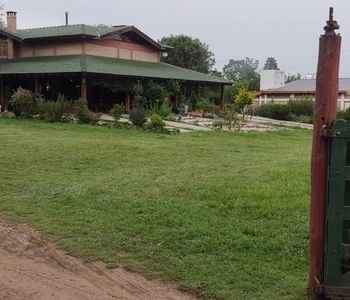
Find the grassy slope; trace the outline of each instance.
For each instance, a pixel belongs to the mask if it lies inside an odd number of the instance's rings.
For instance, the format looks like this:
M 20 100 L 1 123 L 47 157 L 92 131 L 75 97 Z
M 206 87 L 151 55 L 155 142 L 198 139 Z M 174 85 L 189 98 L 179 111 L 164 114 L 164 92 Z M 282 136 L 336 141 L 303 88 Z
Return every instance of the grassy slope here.
M 181 287 L 209 298 L 226 299 L 302 299 L 306 287 L 308 263 L 309 169 L 311 132 L 307 130 L 291 130 L 261 133 L 215 132 L 198 132 L 173 136 L 168 136 L 69 124 L 45 124 L 35 121 L 24 121 L 0 119 L 0 211 L 8 216 L 26 222 L 39 229 L 56 237 L 58 243 L 70 253 L 88 260 L 102 260 L 111 266 L 120 263 L 130 269 L 140 271 L 149 276 L 177 280 Z

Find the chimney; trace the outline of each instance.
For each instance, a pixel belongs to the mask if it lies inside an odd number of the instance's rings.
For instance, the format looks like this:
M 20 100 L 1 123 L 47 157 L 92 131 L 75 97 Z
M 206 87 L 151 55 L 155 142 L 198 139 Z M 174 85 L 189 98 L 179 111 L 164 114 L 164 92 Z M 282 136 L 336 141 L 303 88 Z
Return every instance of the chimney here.
M 16 16 L 17 12 L 11 11 L 7 11 L 7 27 L 8 31 L 12 33 L 16 33 L 17 31 L 17 18 Z

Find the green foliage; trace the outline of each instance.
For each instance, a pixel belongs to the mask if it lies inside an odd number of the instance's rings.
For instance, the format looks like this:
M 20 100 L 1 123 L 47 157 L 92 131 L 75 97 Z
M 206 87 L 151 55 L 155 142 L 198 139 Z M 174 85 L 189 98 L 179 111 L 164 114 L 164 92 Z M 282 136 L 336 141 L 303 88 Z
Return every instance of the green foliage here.
M 125 112 L 125 108 L 123 104 L 115 104 L 111 110 L 109 111 L 110 115 L 114 118 L 115 122 L 119 120 L 124 112 Z
M 279 70 L 278 67 L 278 65 L 276 59 L 273 57 L 268 57 L 264 65 L 263 69 L 266 70 Z
M 86 124 L 88 123 L 95 124 L 99 121 L 101 114 L 99 113 L 95 113 L 90 111 L 88 108 L 86 101 L 80 99 L 74 102 L 75 116 L 77 118 L 77 122 L 81 124 Z
M 196 104 L 196 109 L 204 112 L 217 113 L 220 111 L 220 107 L 209 100 L 205 98 L 201 98 Z
M 39 114 L 43 117 L 45 121 L 50 122 L 56 122 L 60 121 L 62 116 L 67 109 L 69 108 L 70 104 L 71 103 L 67 101 L 65 96 L 60 94 L 61 95 L 58 95 L 57 101 L 47 101 L 43 100 L 39 101 L 38 110 L 39 108 Z
M 134 125 L 139 128 L 142 128 L 143 126 L 147 121 L 147 112 L 144 106 L 145 104 L 145 100 L 140 94 L 142 93 L 143 89 L 141 85 L 135 85 L 134 89 L 136 93 L 136 95 L 134 98 L 133 104 L 133 108 L 129 111 L 129 119 L 133 125 Z
M 313 122 L 313 118 L 312 116 L 304 115 L 297 115 L 291 114 L 291 117 L 292 121 L 298 122 L 301 123 L 312 124 Z
M 250 91 L 259 90 L 260 82 L 260 76 L 257 70 L 259 65 L 259 61 L 248 57 L 244 60 L 236 60 L 230 59 L 228 64 L 223 67 L 223 73 L 225 78 L 234 82 L 234 85 L 240 84 L 240 86 L 244 86 Z
M 241 87 L 237 89 L 238 91 L 238 92 L 235 98 L 235 103 L 238 108 L 242 111 L 243 115 L 243 119 L 244 119 L 246 107 L 254 103 L 255 95 L 253 92 L 249 91 L 246 88 L 242 87 Z
M 37 113 L 37 102 L 34 94 L 32 91 L 19 87 L 12 95 L 11 97 L 10 104 L 16 117 L 30 118 L 32 115 Z
M 167 57 L 162 57 L 162 61 L 177 66 L 188 69 L 193 70 L 198 72 L 209 73 L 212 68 L 215 64 L 214 54 L 210 50 L 209 52 L 209 47 L 206 43 L 202 43 L 198 38 L 194 39 L 192 37 L 184 35 L 178 35 L 176 36 L 172 35 L 169 37 L 163 37 L 159 42 L 166 45 L 173 47 L 173 49 L 169 52 Z
M 274 105 L 271 111 L 271 118 L 278 120 L 284 120 L 288 121 L 291 120 L 291 115 L 290 108 L 288 105 L 280 104 L 274 104 Z
M 170 131 L 165 128 L 166 124 L 163 120 L 161 116 L 156 114 L 152 114 L 150 118 L 150 122 L 146 123 L 145 128 L 148 131 L 158 133 L 170 133 L 168 132 Z
M 294 100 L 290 99 L 287 105 L 288 105 L 292 114 L 299 115 L 313 116 L 314 108 L 314 103 L 313 98 L 309 96 L 302 97 L 304 98 Z
M 172 114 L 172 104 L 167 101 L 161 101 L 159 102 L 155 102 L 150 104 L 148 111 L 148 115 L 150 115 L 150 116 L 155 114 L 160 116 L 160 117 L 164 119 L 168 117 Z
M 90 112 L 87 105 L 86 101 L 80 99 L 74 102 L 75 115 L 78 123 L 89 123 L 90 119 L 89 118 Z
M 228 122 L 229 130 L 230 130 L 235 127 L 238 121 L 238 113 L 235 105 L 233 104 L 227 104 L 224 109 L 224 113 L 225 117 L 226 118 Z
M 350 120 L 350 107 L 346 109 L 343 111 L 343 117 L 342 115 L 343 119 L 348 120 Z
M 272 118 L 272 111 L 274 107 L 275 104 L 274 101 L 270 101 L 272 102 L 268 102 L 265 104 L 263 104 L 255 108 L 254 109 L 254 115 L 267 118 Z
M 235 97 L 237 93 L 236 87 L 232 85 L 230 86 L 225 86 L 224 89 L 224 97 L 225 103 L 229 103 L 230 104 L 234 103 Z
M 301 77 L 300 73 L 295 74 L 297 75 L 292 74 L 292 75 L 290 74 L 286 75 L 285 78 L 285 83 L 288 83 L 293 81 L 300 80 L 301 78 Z

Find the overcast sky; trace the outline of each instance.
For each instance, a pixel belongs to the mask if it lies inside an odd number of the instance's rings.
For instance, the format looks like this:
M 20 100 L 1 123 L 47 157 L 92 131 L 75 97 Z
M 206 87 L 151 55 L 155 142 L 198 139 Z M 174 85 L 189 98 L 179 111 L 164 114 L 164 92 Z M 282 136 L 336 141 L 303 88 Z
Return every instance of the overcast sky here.
M 303 77 L 307 74 L 316 73 L 319 40 L 319 36 L 324 33 L 323 29 L 329 17 L 329 7 L 334 7 L 334 18 L 340 25 L 339 33 L 342 37 L 342 47 L 340 73 L 340 77 L 350 77 L 350 0 L 215 0 L 90 0 L 0 0 L 4 7 L 4 11 L 17 11 L 17 25 L 19 29 L 63 25 L 65 24 L 65 11 L 69 11 L 69 24 L 82 24 L 133 25 L 156 41 L 165 36 L 184 34 L 196 38 L 209 45 L 209 49 L 215 54 L 217 71 L 222 71 L 223 66 L 231 59 L 238 60 L 246 57 L 258 59 L 262 69 L 267 57 L 274 57 L 277 61 L 279 68 L 287 74 L 293 74 L 300 73 Z

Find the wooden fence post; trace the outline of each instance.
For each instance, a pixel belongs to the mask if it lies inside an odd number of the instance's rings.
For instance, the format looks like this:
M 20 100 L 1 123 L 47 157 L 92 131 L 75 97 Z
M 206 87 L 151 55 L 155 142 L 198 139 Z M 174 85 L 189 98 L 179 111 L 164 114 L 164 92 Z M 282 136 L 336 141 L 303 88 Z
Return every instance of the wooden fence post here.
M 327 142 L 325 138 L 321 136 L 321 129 L 337 116 L 337 104 L 339 88 L 339 68 L 341 37 L 333 31 L 339 28 L 337 22 L 333 20 L 333 8 L 330 8 L 330 13 L 329 20 L 324 28 L 325 34 L 320 37 L 319 44 L 319 53 L 316 82 L 316 89 L 313 132 L 312 152 L 311 163 L 311 196 L 310 219 L 310 251 L 309 280 L 308 291 L 309 295 L 320 298 L 323 292 L 324 272 L 325 227 L 326 211 L 327 187 Z

